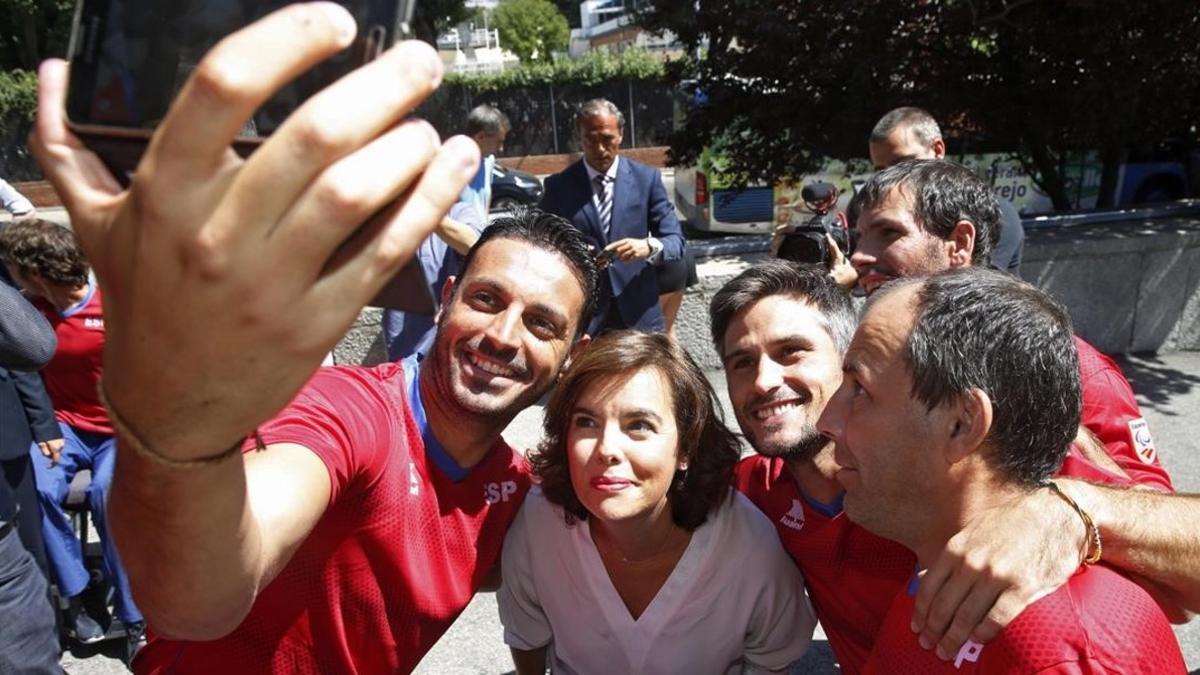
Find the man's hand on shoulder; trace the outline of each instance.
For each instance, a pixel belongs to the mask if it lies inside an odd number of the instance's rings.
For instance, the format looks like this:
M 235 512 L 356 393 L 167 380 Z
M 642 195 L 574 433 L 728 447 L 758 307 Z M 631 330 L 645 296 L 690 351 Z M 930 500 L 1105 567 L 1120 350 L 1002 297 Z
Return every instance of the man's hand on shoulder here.
M 924 648 L 937 648 L 939 658 L 950 659 L 968 639 L 986 643 L 997 635 L 1029 605 L 1057 589 L 1071 577 L 1080 566 L 1086 533 L 1078 515 L 1061 499 L 1046 489 L 1038 489 L 1008 504 L 981 513 L 950 539 L 942 553 L 923 575 L 915 602 L 912 626 Z

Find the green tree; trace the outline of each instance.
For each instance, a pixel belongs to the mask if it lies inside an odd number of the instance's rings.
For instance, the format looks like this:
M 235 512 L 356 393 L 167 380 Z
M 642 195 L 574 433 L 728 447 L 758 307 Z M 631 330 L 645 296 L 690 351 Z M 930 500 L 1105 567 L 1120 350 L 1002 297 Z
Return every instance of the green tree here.
M 567 47 L 569 36 L 569 27 L 566 19 L 556 6 L 548 0 L 504 0 L 494 10 L 494 19 L 502 46 L 516 55 L 523 65 L 537 61 L 546 62 L 551 60 L 554 52 L 563 50 Z
M 1064 169 L 1071 154 L 1097 149 L 1105 161 L 1104 202 L 1111 199 L 1119 159 L 1131 144 L 1149 143 L 1191 126 L 1200 86 L 1200 4 L 1181 0 L 1129 3 L 1118 0 L 938 0 L 915 3 L 884 3 L 867 0 L 710 0 L 698 5 L 692 0 L 657 0 L 640 12 L 639 22 L 650 31 L 672 30 L 695 58 L 672 65 L 671 77 L 696 95 L 681 128 L 671 140 L 673 162 L 692 163 L 704 147 L 723 136 L 732 174 L 748 181 L 800 176 L 814 169 L 825 157 L 862 157 L 868 131 L 881 114 L 898 105 L 916 105 L 931 110 L 951 136 L 1015 153 L 1060 209 L 1070 205 Z
M 53 56 L 65 58 L 74 4 L 74 0 L 0 0 L 0 68 L 34 70 L 41 60 Z

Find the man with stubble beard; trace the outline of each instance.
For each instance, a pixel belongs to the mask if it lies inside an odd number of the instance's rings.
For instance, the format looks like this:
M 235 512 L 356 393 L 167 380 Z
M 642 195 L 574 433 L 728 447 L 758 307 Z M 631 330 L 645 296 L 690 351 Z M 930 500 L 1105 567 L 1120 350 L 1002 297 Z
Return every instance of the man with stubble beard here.
M 714 297 L 710 309 L 713 340 L 724 366 L 730 399 L 740 427 L 758 454 L 744 459 L 737 467 L 735 485 L 770 517 L 785 547 L 802 570 L 815 610 L 844 673 L 857 673 L 863 669 L 892 600 L 912 576 L 917 557 L 898 543 L 876 536 L 847 518 L 842 507 L 844 489 L 838 481 L 832 443 L 817 430 L 817 420 L 842 381 L 842 358 L 854 332 L 857 320 L 848 294 L 821 270 L 774 259 L 751 268 L 726 284 Z M 988 512 L 957 535 L 968 540 L 977 527 L 995 522 L 1024 533 L 998 541 L 993 548 L 971 545 L 986 582 L 969 573 L 960 573 L 939 592 L 923 596 L 913 618 L 922 645 L 949 659 L 970 638 L 985 643 L 1032 602 L 1062 584 L 1063 575 L 1078 568 L 1087 532 L 1074 511 L 1046 506 L 1041 490 L 1020 504 Z M 1073 448 L 1060 474 L 1115 481 Z M 931 609 L 955 619 L 941 622 L 929 617 Z M 941 557 L 955 559 L 954 538 Z

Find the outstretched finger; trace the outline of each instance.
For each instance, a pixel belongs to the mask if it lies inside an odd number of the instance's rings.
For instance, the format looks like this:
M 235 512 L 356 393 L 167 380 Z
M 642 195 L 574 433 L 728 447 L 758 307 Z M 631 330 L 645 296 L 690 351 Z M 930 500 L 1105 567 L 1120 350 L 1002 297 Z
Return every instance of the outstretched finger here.
M 384 284 L 412 255 L 418 245 L 430 234 L 476 172 L 479 161 L 479 147 L 469 138 L 458 136 L 446 141 L 414 187 L 354 236 L 330 262 L 324 279 L 318 282 L 315 296 L 318 308 L 337 304 L 351 304 L 360 308 L 382 288 Z
M 31 151 L 73 218 L 73 226 L 91 255 L 93 247 L 106 233 L 93 231 L 102 228 L 106 220 L 100 216 L 123 190 L 96 154 L 89 151 L 68 127 L 65 112 L 65 101 L 68 78 L 68 63 L 57 58 L 42 63 L 39 69 L 38 94 L 38 108 L 33 131 L 29 142 Z
M 247 162 L 230 197 L 242 204 L 243 222 L 237 225 L 246 236 L 257 236 L 261 233 L 244 225 L 250 223 L 270 224 L 330 165 L 354 152 L 396 124 L 432 92 L 440 81 L 443 66 L 436 52 L 422 41 L 409 41 L 398 45 L 373 62 L 358 69 L 315 95 L 297 110 Z M 396 162 L 384 158 L 375 170 L 387 173 Z
M 227 148 L 249 118 L 274 92 L 314 65 L 349 45 L 356 31 L 354 19 L 345 9 L 333 2 L 315 2 L 289 5 L 224 38 L 204 56 L 174 102 L 152 140 L 143 163 L 150 162 L 156 171 L 167 171 L 179 177 L 207 178 L 225 163 Z
M 827 242 L 829 254 L 829 258 L 828 262 L 831 269 L 844 263 L 845 257 L 833 236 L 827 232 L 825 236 Z
M 287 257 L 285 264 L 307 275 L 304 282 L 311 283 L 322 270 L 333 252 L 356 228 L 390 202 L 404 193 L 414 184 L 441 147 L 437 132 L 426 122 L 412 118 L 326 169 L 296 202 L 269 238 L 276 243 L 270 248 Z

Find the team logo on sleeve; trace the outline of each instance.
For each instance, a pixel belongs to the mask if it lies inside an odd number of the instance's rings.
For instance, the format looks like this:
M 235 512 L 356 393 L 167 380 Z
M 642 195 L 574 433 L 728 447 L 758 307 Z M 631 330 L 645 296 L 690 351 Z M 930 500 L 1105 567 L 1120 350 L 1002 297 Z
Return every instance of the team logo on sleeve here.
M 1132 448 L 1133 448 L 1137 456 L 1146 464 L 1153 464 L 1156 459 L 1156 451 L 1153 440 L 1147 423 L 1144 418 L 1138 418 L 1128 422 Z
M 791 529 L 800 530 L 804 527 L 805 517 L 802 504 L 799 500 L 793 499 L 791 509 L 780 518 L 780 522 L 785 526 Z

